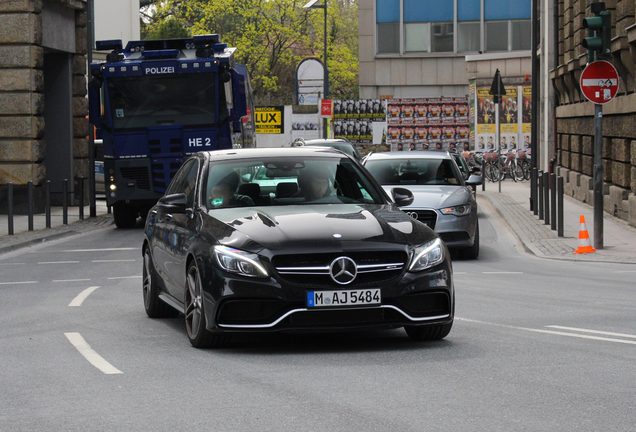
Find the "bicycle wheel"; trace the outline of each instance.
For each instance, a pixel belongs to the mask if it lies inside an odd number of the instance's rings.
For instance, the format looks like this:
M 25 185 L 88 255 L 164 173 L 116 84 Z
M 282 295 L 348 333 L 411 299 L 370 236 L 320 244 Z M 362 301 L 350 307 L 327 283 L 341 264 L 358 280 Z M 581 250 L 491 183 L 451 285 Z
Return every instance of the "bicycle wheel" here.
M 526 160 L 525 159 L 522 163 L 522 166 L 525 180 L 530 180 L 531 176 L 531 165 L 530 161 Z
M 518 182 L 518 181 L 522 181 L 525 179 L 524 175 L 525 175 L 524 171 L 523 164 L 522 162 L 514 161 L 513 166 L 512 164 L 513 175 L 513 179 Z

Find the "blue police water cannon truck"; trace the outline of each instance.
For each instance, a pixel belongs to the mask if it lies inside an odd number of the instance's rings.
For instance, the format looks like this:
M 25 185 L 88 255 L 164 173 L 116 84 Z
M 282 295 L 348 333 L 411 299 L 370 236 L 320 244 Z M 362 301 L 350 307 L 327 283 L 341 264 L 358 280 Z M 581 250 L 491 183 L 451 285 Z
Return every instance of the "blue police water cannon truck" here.
M 91 79 L 89 83 L 89 117 L 92 124 L 100 130 L 103 139 L 104 171 L 107 204 L 112 206 L 116 225 L 120 228 L 134 227 L 137 217 L 144 217 L 157 199 L 163 195 L 185 156 L 198 151 L 255 146 L 252 95 L 246 66 L 234 62 L 235 48 L 227 47 L 216 34 L 181 39 L 130 41 L 124 49 L 120 40 L 100 41 L 95 44 L 98 51 L 110 51 L 105 62 L 96 62 L 90 65 Z

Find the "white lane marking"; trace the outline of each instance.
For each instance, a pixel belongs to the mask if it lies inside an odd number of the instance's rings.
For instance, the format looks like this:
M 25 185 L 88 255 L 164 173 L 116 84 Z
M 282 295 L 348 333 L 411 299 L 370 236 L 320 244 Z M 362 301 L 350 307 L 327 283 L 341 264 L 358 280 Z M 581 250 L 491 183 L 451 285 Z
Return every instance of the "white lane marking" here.
M 9 285 L 26 284 L 34 284 L 39 282 L 37 281 L 19 281 L 15 282 L 0 282 L 0 285 Z
M 495 275 L 499 274 L 506 275 L 512 275 L 523 274 L 523 272 L 509 271 L 485 271 L 481 273 L 484 274 L 490 274 Z
M 70 302 L 68 306 L 71 307 L 77 307 L 81 306 L 85 299 L 93 292 L 99 288 L 99 286 L 91 286 L 93 287 L 89 287 L 84 290 L 79 294 Z
M 108 263 L 127 262 L 134 262 L 137 260 L 133 259 L 114 259 L 112 260 L 93 260 L 90 262 L 97 263 Z
M 55 283 L 64 282 L 82 282 L 89 281 L 92 279 L 68 279 L 64 280 L 53 280 L 51 281 Z
M 114 277 L 109 277 L 106 279 L 110 280 L 125 279 L 134 279 L 143 277 L 140 275 L 136 275 L 138 276 L 132 276 Z
M 627 344 L 636 345 L 636 341 L 630 341 L 626 340 L 586 335 L 571 333 L 538 329 L 521 327 L 509 325 L 495 323 L 456 317 L 456 319 L 462 321 L 494 326 L 498 327 L 531 332 L 537 333 L 554 335 L 578 338 L 584 339 L 604 341 Z
M 51 261 L 49 262 L 39 262 L 36 264 L 43 264 L 41 265 L 50 264 L 75 264 L 80 262 L 78 261 Z
M 622 271 L 616 271 L 616 273 L 636 273 L 636 270 L 624 270 Z
M 620 333 L 601 331 L 588 329 L 569 327 L 554 325 L 549 325 L 548 328 L 553 328 L 562 330 L 575 331 L 583 332 L 587 333 L 604 335 L 609 336 L 622 337 L 627 338 L 636 339 L 636 335 Z
M 121 374 L 123 373 L 112 365 L 90 347 L 90 346 L 79 333 L 73 332 L 64 333 L 69 341 L 88 362 L 105 374 Z
M 77 249 L 63 250 L 59 252 L 93 252 L 114 251 L 120 251 L 135 250 L 139 250 L 139 248 L 133 247 L 126 247 L 122 248 L 110 248 L 88 249 Z

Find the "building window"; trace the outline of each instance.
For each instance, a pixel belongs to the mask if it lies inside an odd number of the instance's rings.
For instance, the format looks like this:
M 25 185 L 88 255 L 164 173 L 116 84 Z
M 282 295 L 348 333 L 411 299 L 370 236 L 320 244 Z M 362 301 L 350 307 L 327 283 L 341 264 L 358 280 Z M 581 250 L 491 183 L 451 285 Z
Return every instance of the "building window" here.
M 531 20 L 524 20 L 522 21 L 511 21 L 511 32 L 512 50 L 531 50 Z
M 481 50 L 480 41 L 481 41 L 480 34 L 480 22 L 458 22 L 458 42 L 457 46 L 458 52 L 477 52 Z
M 508 51 L 508 21 L 491 21 L 485 23 L 486 31 L 486 51 L 492 52 L 499 51 Z
M 400 0 L 376 0 L 377 45 L 377 53 L 400 53 Z
M 453 52 L 453 39 L 454 35 L 453 24 L 453 1 L 423 0 L 403 0 L 404 14 L 404 50 L 407 52 Z
M 404 25 L 405 37 L 405 52 L 431 52 L 431 23 L 409 23 Z

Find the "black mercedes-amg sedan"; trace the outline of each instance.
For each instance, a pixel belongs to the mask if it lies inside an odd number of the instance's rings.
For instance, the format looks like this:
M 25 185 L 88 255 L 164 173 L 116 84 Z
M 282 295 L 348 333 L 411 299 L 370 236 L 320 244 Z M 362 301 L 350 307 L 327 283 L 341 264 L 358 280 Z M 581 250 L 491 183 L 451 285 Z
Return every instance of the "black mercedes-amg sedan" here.
M 390 190 L 392 198 L 356 160 L 332 148 L 239 149 L 196 153 L 184 162 L 163 196 L 148 214 L 143 245 L 143 296 L 146 313 L 154 319 L 184 313 L 187 336 L 194 347 L 217 347 L 223 345 L 231 334 L 236 332 L 321 331 L 404 327 L 408 336 L 416 340 L 437 340 L 446 337 L 452 327 L 454 316 L 454 293 L 451 260 L 446 246 L 431 229 L 398 209 L 412 203 L 413 195 L 406 189 L 397 187 Z

